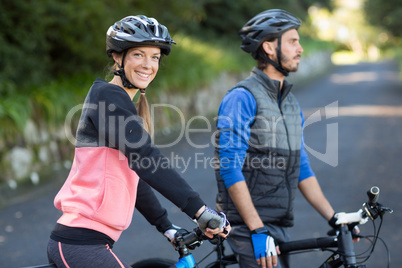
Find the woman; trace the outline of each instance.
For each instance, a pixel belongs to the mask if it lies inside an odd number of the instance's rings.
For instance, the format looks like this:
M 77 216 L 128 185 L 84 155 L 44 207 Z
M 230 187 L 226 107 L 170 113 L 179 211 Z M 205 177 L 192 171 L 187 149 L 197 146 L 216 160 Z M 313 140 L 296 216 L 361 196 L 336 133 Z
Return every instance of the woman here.
M 128 16 L 117 22 L 108 29 L 106 43 L 108 56 L 113 58 L 116 69 L 112 80 L 108 82 L 98 78 L 91 87 L 85 101 L 77 131 L 74 161 L 68 178 L 55 198 L 55 206 L 63 212 L 51 234 L 48 246 L 48 259 L 59 267 L 130 267 L 118 258 L 111 249 L 122 233 L 130 224 L 135 207 L 160 231 L 170 238 L 176 230 L 167 218 L 166 210 L 161 207 L 150 187 L 154 188 L 176 205 L 190 217 L 196 219 L 200 229 L 211 238 L 215 233 L 225 238 L 230 228 L 222 215 L 218 215 L 214 210 L 207 208 L 199 196 L 170 166 L 167 160 L 151 142 L 149 133 L 152 128 L 145 93 L 147 87 L 156 76 L 162 55 L 169 55 L 173 42 L 166 27 L 160 24 L 155 19 L 144 16 Z M 220 227 L 213 229 L 207 228 L 208 222 L 212 219 L 221 221 Z M 137 109 L 132 101 L 139 89 L 141 94 Z

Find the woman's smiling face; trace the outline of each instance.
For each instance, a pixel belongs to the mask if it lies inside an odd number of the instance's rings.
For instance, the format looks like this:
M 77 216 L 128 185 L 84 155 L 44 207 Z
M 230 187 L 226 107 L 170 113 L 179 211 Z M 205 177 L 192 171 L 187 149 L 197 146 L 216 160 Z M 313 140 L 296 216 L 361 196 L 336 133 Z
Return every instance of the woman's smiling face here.
M 135 86 L 141 89 L 145 89 L 153 80 L 158 72 L 160 59 L 161 57 L 161 52 L 160 48 L 154 47 L 136 47 L 128 50 L 126 57 L 125 56 L 124 68 L 127 79 Z

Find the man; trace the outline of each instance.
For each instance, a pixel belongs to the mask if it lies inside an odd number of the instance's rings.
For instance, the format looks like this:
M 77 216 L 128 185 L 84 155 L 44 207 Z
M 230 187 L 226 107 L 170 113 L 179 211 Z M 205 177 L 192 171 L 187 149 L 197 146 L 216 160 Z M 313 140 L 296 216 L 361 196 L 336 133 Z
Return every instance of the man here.
M 234 253 L 238 255 L 240 267 L 268 267 L 277 266 L 279 250 L 275 243 L 289 240 L 288 228 L 293 226 L 293 203 L 297 187 L 311 205 L 327 220 L 333 219 L 334 211 L 324 195 L 310 166 L 308 157 L 304 148 L 302 128 L 303 118 L 298 102 L 291 92 L 292 85 L 283 79 L 290 73 L 297 71 L 303 49 L 299 42 L 298 29 L 301 21 L 284 10 L 272 9 L 258 14 L 243 26 L 239 33 L 242 39 L 242 49 L 258 61 L 258 67 L 253 68 L 251 76 L 234 86 L 223 99 L 219 109 L 218 127 L 215 155 L 217 161 L 216 172 L 218 187 L 217 210 L 225 212 L 232 225 L 232 231 L 228 241 Z M 289 267 L 288 257 L 279 257 L 281 267 Z

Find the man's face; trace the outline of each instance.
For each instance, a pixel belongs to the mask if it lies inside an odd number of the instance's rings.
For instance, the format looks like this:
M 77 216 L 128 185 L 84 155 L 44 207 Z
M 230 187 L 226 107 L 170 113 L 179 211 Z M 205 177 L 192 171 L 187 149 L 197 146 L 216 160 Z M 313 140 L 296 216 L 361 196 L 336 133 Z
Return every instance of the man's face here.
M 298 66 L 300 62 L 300 56 L 303 51 L 303 49 L 300 43 L 300 38 L 298 33 L 296 29 L 291 29 L 283 34 L 282 36 L 281 45 L 281 63 L 284 68 L 290 72 L 295 72 L 298 70 Z

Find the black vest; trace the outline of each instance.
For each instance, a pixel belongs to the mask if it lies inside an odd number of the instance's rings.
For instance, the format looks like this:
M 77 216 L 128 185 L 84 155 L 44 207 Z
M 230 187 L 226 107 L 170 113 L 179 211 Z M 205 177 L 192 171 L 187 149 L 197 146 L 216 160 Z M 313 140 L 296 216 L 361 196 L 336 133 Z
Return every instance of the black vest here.
M 264 224 L 271 223 L 281 226 L 293 226 L 293 202 L 297 188 L 300 166 L 300 152 L 302 131 L 300 109 L 299 105 L 295 97 L 290 92 L 292 85 L 284 80 L 283 91 L 279 91 L 280 82 L 272 80 L 261 70 L 254 68 L 250 77 L 239 83 L 230 90 L 241 86 L 251 92 L 257 102 L 257 110 L 254 122 L 251 127 L 249 146 L 242 170 L 254 204 Z M 216 164 L 215 169 L 218 186 L 217 205 L 217 210 L 225 212 L 231 224 L 245 224 L 238 213 L 228 193 L 220 175 L 219 162 L 219 148 L 216 146 L 215 153 Z M 219 129 L 216 143 L 219 144 Z

